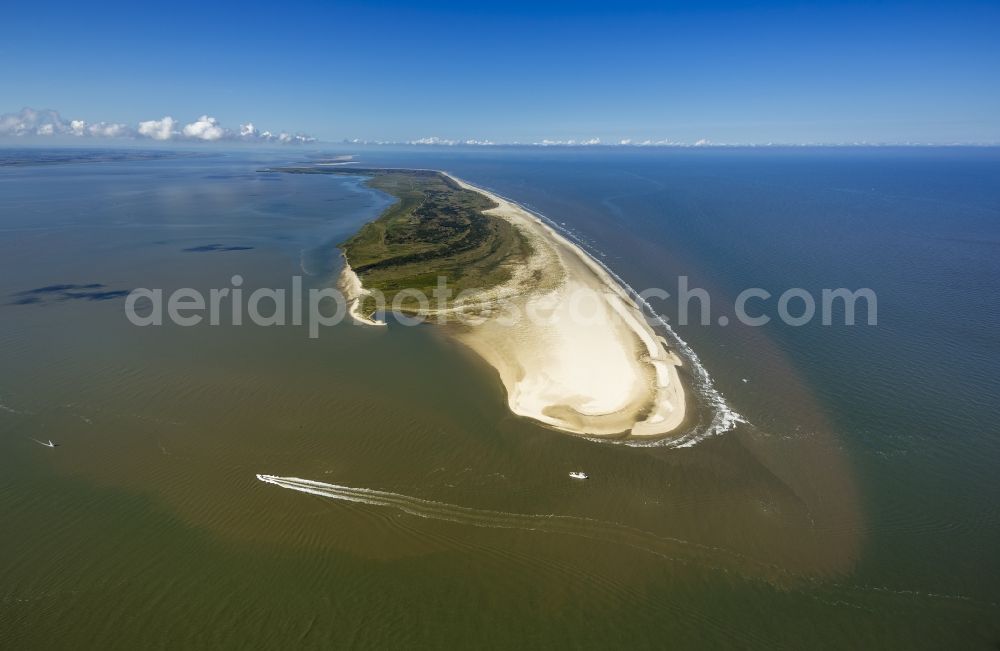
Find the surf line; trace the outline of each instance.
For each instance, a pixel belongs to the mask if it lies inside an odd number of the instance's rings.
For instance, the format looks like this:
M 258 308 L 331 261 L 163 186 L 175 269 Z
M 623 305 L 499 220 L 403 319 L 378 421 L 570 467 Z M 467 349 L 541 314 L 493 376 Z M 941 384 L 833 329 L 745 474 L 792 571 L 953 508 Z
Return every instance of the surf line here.
M 295 491 L 337 500 L 393 508 L 414 516 L 485 528 L 513 529 L 567 535 L 589 539 L 594 541 L 627 546 L 672 561 L 699 565 L 710 569 L 742 572 L 748 565 L 756 566 L 770 574 L 785 573 L 776 566 L 759 562 L 731 550 L 658 535 L 626 525 L 583 517 L 552 514 L 520 514 L 454 505 L 381 490 L 345 486 L 299 478 L 256 474 L 259 481 Z

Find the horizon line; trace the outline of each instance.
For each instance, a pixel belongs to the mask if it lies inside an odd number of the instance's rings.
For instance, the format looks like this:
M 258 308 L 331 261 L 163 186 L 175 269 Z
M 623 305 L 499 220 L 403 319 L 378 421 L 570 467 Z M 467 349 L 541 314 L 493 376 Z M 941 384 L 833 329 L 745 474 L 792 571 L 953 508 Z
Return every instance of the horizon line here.
M 691 143 L 679 142 L 604 142 L 597 139 L 585 141 L 500 142 L 464 140 L 423 139 L 404 141 L 352 139 L 299 141 L 283 143 L 276 142 L 216 141 L 177 140 L 163 141 L 132 137 L 108 138 L 61 138 L 42 135 L 0 135 L 0 148 L 9 148 L 16 145 L 35 147 L 95 148 L 121 146 L 141 146 L 155 148 L 269 148 L 294 149 L 339 146 L 385 147 L 498 149 L 507 148 L 560 149 L 722 149 L 813 148 L 1000 148 L 1000 141 L 911 142 L 876 142 L 862 141 L 840 142 L 792 142 L 732 143 L 703 140 Z

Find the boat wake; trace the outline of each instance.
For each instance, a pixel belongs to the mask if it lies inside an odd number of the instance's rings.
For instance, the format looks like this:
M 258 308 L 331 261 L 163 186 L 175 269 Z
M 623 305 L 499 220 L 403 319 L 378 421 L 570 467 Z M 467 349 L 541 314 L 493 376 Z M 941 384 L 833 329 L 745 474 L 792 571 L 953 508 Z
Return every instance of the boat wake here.
M 393 508 L 413 516 L 477 527 L 530 531 L 571 536 L 633 548 L 672 561 L 731 571 L 737 571 L 750 565 L 764 565 L 731 550 L 659 535 L 622 524 L 583 517 L 552 514 L 522 514 L 474 508 L 433 501 L 386 491 L 345 486 L 298 478 L 256 474 L 259 481 L 300 492 L 336 500 Z M 777 568 L 767 565 L 772 573 Z
M 773 585 L 803 585 L 811 588 L 800 593 L 803 597 L 824 601 L 830 599 L 847 606 L 863 608 L 872 594 L 939 600 L 966 601 L 994 608 L 1000 607 L 997 603 L 979 601 L 963 595 L 937 594 L 889 587 L 824 581 L 819 583 L 816 578 L 798 574 L 778 565 L 761 561 L 729 549 L 656 534 L 623 524 L 582 517 L 551 514 L 521 514 L 459 506 L 386 491 L 338 485 L 299 478 L 256 474 L 259 481 L 292 490 L 325 498 L 394 509 L 417 517 L 485 528 L 510 529 L 571 536 L 635 549 L 669 561 L 739 576 L 748 580 L 764 580 Z

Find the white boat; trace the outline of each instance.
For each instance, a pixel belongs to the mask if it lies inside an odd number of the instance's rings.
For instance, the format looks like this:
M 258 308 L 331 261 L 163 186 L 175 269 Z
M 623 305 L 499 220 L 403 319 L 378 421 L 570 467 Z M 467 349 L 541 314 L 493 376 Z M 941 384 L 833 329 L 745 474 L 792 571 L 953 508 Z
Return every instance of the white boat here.
M 576 479 L 588 479 L 589 477 L 587 474 L 581 471 L 574 471 L 569 473 L 569 477 Z

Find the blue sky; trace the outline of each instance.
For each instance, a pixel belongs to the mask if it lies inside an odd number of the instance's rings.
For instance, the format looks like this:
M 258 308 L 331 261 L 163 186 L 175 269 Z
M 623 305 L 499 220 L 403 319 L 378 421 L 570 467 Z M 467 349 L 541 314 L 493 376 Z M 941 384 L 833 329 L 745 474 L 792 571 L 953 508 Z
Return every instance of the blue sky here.
M 66 119 L 129 124 L 171 116 L 182 126 L 206 114 L 232 130 L 249 120 L 260 128 L 306 133 L 324 140 L 354 139 L 406 141 L 424 137 L 530 142 L 599 138 L 606 143 L 628 139 L 692 143 L 704 139 L 719 143 L 1000 142 L 1000 3 L 749 3 L 477 3 L 247 2 L 232 6 L 210 3 L 115 4 L 21 3 L 4 8 L 0 22 L 0 115 L 27 107 L 56 109 Z

